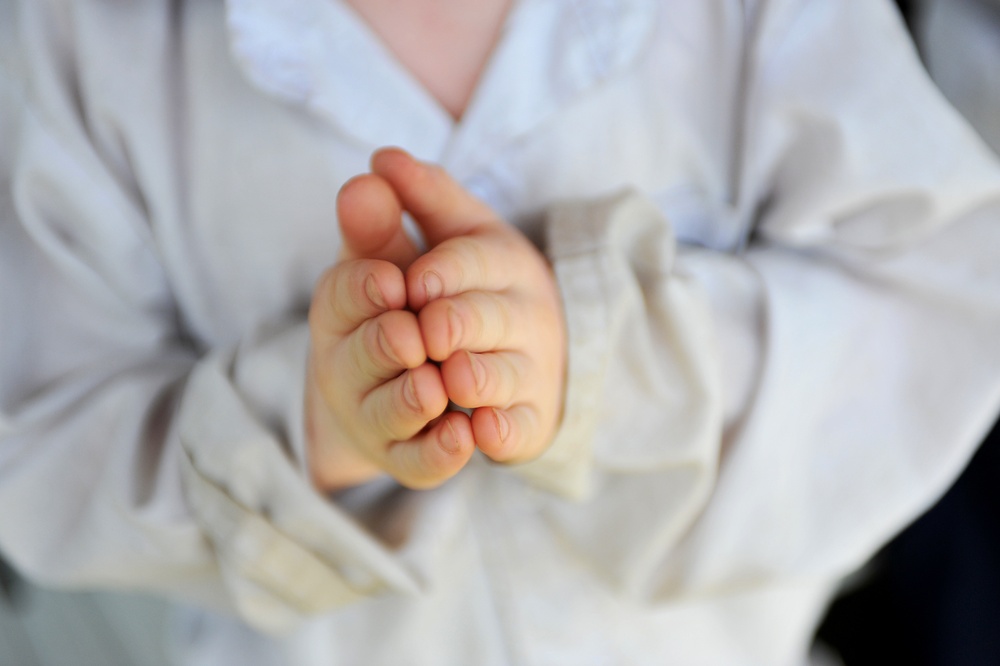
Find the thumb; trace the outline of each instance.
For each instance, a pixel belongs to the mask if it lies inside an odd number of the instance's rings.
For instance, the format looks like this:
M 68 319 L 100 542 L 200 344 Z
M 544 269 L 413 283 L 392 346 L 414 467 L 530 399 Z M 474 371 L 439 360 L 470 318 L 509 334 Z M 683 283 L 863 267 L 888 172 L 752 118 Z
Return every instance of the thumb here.
M 420 255 L 414 242 L 406 233 L 402 225 L 402 205 L 393 188 L 388 182 L 379 176 L 371 174 L 364 174 L 351 179 L 340 189 L 337 200 L 337 214 L 343 242 L 340 259 L 379 259 L 391 262 L 404 270 Z
M 471 194 L 439 167 L 418 161 L 403 150 L 396 148 L 384 148 L 374 153 L 371 162 L 372 172 L 382 178 L 394 189 L 403 208 L 408 211 L 422 231 L 429 246 L 433 247 L 448 239 L 468 234 L 485 225 L 492 225 L 498 221 L 495 213 L 484 203 Z

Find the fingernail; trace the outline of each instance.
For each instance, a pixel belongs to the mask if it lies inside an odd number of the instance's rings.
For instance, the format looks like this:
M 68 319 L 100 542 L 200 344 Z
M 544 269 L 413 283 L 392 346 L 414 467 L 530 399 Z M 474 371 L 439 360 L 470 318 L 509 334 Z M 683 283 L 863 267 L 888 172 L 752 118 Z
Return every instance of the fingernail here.
M 501 443 L 503 443 L 507 438 L 510 428 L 508 419 L 500 410 L 493 408 L 493 414 L 499 434 Z
M 416 413 L 422 413 L 422 407 L 416 389 L 414 376 L 411 371 L 407 376 L 404 386 L 403 395 L 404 399 L 410 408 Z
M 367 295 L 371 302 L 376 306 L 383 309 L 387 306 L 380 289 L 374 277 L 370 275 L 365 279 L 364 288 Z
M 461 319 L 458 314 L 457 310 L 453 308 L 449 308 L 448 313 L 449 340 L 450 350 L 458 349 L 462 336 L 462 324 Z
M 399 365 L 401 365 L 400 361 L 391 345 L 390 345 L 383 326 L 379 323 L 377 323 L 377 343 L 380 350 L 385 357 L 392 363 Z
M 443 293 L 443 286 L 440 276 L 433 272 L 427 272 L 423 278 L 423 285 L 424 283 L 426 297 L 428 301 L 438 298 Z
M 477 394 L 483 395 L 486 386 L 486 369 L 484 364 L 480 358 L 475 354 L 467 352 L 470 362 L 470 366 L 473 374 L 477 392 Z
M 450 420 L 445 420 L 445 426 L 441 430 L 441 434 L 439 439 L 441 447 L 448 453 L 455 454 L 460 451 L 460 447 L 458 435 Z

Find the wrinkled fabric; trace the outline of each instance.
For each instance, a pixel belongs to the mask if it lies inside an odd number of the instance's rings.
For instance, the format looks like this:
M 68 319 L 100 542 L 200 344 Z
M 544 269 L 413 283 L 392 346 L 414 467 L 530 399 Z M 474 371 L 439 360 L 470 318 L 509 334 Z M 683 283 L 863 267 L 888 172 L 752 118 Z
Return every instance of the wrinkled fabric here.
M 996 160 L 929 83 L 891 6 L 880 0 L 578 0 L 520 0 L 465 115 L 455 123 L 344 4 L 323 0 L 116 3 L 4 0 L 0 126 L 0 548 L 22 571 L 45 584 L 149 590 L 194 604 L 179 631 L 183 663 L 306 664 L 802 663 L 818 616 L 837 582 L 936 498 L 959 473 L 1000 405 L 1000 170 Z M 309 486 L 301 417 L 307 336 L 305 315 L 314 281 L 338 254 L 335 193 L 385 143 L 438 163 L 543 247 L 553 263 L 564 302 L 570 347 L 564 419 L 550 450 L 533 463 L 503 467 L 479 459 L 434 491 L 408 491 L 386 478 L 326 498 Z

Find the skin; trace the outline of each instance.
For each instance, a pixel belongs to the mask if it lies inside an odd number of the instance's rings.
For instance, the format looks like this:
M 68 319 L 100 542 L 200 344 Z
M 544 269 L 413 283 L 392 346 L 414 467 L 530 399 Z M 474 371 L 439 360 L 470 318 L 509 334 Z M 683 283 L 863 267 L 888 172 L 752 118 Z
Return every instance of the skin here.
M 465 191 L 440 168 L 418 162 L 399 149 L 382 149 L 372 157 L 371 172 L 345 183 L 338 198 L 338 212 L 345 245 L 340 260 L 318 281 L 310 312 L 311 349 L 306 390 L 307 433 L 314 484 L 326 491 L 348 488 L 386 472 L 409 488 L 432 488 L 458 473 L 477 448 L 496 462 L 523 462 L 537 457 L 549 446 L 561 415 L 566 353 L 566 335 L 558 289 L 550 267 L 541 253 L 515 228 L 501 221 L 488 207 Z M 420 255 L 402 229 L 401 211 L 407 210 L 424 233 L 429 250 Z M 449 399 L 473 414 L 445 410 Z
M 502 26 L 512 0 L 346 0 L 406 69 L 439 104 L 456 120 L 462 116 L 500 36 Z

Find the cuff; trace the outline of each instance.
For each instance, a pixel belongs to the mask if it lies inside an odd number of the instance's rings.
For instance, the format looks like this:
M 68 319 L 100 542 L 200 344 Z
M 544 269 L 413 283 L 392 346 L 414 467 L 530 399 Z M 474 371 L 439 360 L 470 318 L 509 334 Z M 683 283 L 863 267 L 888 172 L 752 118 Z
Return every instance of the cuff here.
M 630 269 L 627 256 L 613 250 L 623 239 L 617 238 L 632 225 L 634 219 L 662 218 L 655 206 L 634 192 L 625 191 L 600 200 L 567 202 L 553 208 L 546 221 L 547 251 L 554 268 L 564 307 L 568 344 L 568 360 L 563 414 L 560 426 L 549 448 L 538 459 L 513 467 L 516 472 L 537 487 L 573 500 L 584 500 L 591 492 L 594 454 L 592 445 L 602 412 L 605 379 L 613 345 L 612 334 L 616 310 L 621 307 L 623 293 L 629 289 Z
M 284 632 L 303 616 L 323 612 L 384 591 L 415 595 L 418 589 L 413 578 L 388 549 L 341 510 L 313 489 L 304 470 L 304 449 L 301 445 L 301 383 L 308 338 L 303 325 L 255 346 L 248 344 L 236 352 L 217 352 L 202 360 L 192 373 L 184 395 L 179 418 L 184 483 L 191 510 L 215 550 L 222 574 L 236 607 L 248 622 L 265 631 Z

